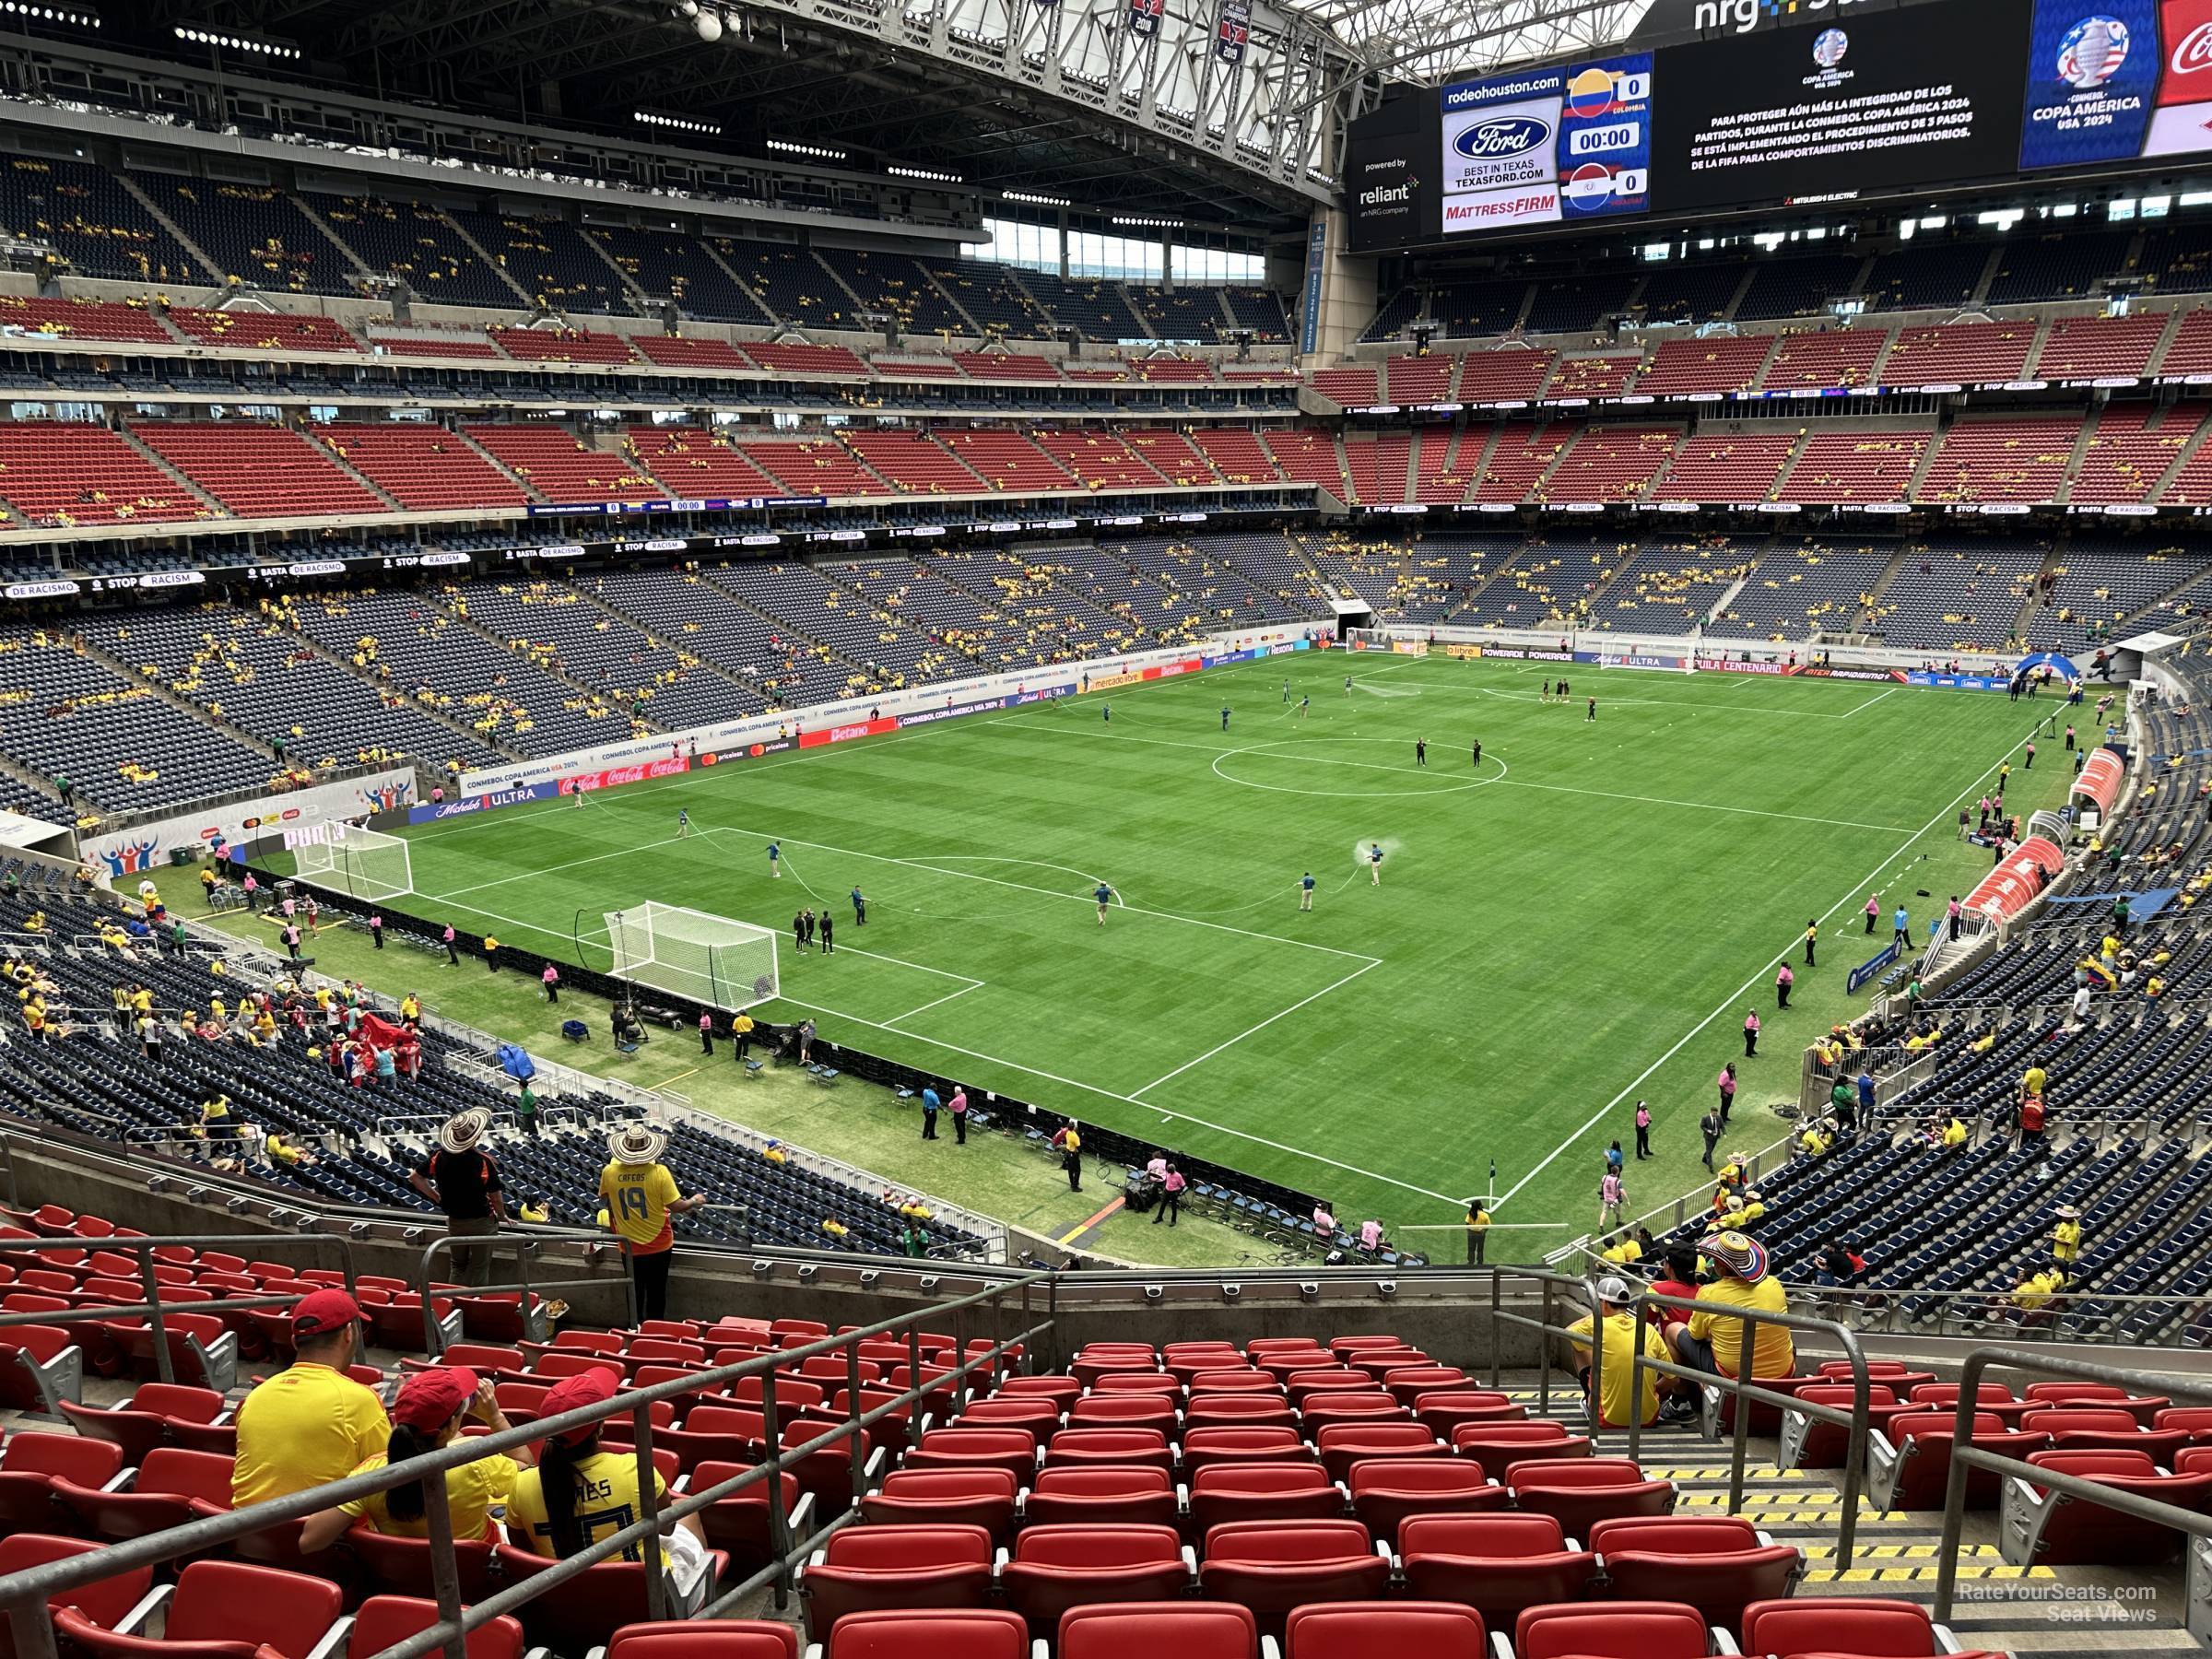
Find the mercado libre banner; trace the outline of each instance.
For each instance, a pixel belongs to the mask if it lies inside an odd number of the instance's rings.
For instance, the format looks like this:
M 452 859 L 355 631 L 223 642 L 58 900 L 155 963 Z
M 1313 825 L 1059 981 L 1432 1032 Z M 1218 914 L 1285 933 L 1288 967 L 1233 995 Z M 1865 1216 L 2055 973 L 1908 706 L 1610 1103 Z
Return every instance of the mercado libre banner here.
M 2027 841 L 1987 875 L 1964 901 L 1963 908 L 2002 924 L 2017 917 L 2065 865 L 2062 849 L 2046 837 L 2035 836 Z
M 2080 775 L 2074 781 L 2071 797 L 2085 797 L 2095 806 L 2101 815 L 2110 817 L 2125 777 L 2126 752 L 2111 745 L 2099 749 L 2088 758 Z
M 316 784 L 290 792 L 239 801 L 194 814 L 182 815 L 113 832 L 92 831 L 79 838 L 80 860 L 111 881 L 137 877 L 171 862 L 180 853 L 189 862 L 207 851 L 313 824 L 359 818 L 407 807 L 414 798 L 413 770 L 398 767 L 345 782 Z

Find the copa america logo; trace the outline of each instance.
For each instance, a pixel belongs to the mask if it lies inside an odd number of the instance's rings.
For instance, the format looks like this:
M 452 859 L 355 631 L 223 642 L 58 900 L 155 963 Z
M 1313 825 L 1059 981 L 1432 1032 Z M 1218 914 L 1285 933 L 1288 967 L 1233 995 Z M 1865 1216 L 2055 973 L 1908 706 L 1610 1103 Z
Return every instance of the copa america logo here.
M 2119 72 L 2128 57 L 2132 39 L 2125 23 L 2111 16 L 2098 15 L 2080 19 L 2070 28 L 2061 41 L 2055 65 L 2058 78 L 2076 89 L 2088 90 L 2100 87 Z
M 1843 29 L 1831 28 L 1821 31 L 1813 43 L 1812 57 L 1818 66 L 1823 70 L 1832 70 L 1844 59 L 1849 48 L 1849 37 Z

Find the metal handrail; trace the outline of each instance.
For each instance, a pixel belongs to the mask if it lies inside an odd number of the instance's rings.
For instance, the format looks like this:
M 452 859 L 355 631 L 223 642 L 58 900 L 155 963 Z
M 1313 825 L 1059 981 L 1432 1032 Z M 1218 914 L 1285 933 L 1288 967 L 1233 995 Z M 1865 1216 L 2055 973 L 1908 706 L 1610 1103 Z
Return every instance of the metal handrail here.
M 176 1381 L 166 1332 L 164 1309 L 153 1266 L 156 1252 L 169 1248 L 229 1250 L 250 1238 L 255 1250 L 281 1251 L 296 1245 L 328 1246 L 336 1251 L 348 1294 L 358 1289 L 351 1241 L 334 1234 L 318 1233 L 270 1236 L 231 1234 L 83 1238 L 72 1235 L 22 1239 L 0 1239 L 0 1252 L 34 1252 L 58 1249 L 127 1252 L 136 1256 L 141 1284 L 147 1298 L 145 1304 L 72 1308 L 62 1321 L 53 1312 L 0 1313 L 0 1328 L 25 1324 L 64 1324 L 88 1317 L 145 1316 L 150 1332 L 158 1379 L 165 1383 Z M 166 1303 L 167 1312 L 211 1312 L 293 1304 L 296 1295 Z
M 6 1610 L 20 1659 L 58 1659 L 47 1599 L 111 1575 L 211 1551 L 243 1536 L 415 1481 L 422 1488 L 440 1617 L 432 1625 L 378 1654 L 376 1659 L 415 1659 L 442 1648 L 448 1659 L 466 1659 L 466 1633 L 760 1480 L 771 1480 L 769 1512 L 777 1562 L 755 1577 L 775 1584 L 777 1606 L 788 1605 L 792 1567 L 814 1540 L 792 1552 L 779 1477 L 789 1465 L 843 1441 L 863 1441 L 865 1428 L 902 1409 L 910 1412 L 953 1378 L 955 1409 L 965 1404 L 968 1378 L 1052 1330 L 1051 1316 L 971 1359 L 962 1347 L 957 1364 L 924 1381 L 920 1360 L 920 1322 L 954 1315 L 1019 1291 L 1027 1319 L 1032 1277 L 741 1363 L 708 1367 L 649 1387 L 625 1390 L 618 1397 L 449 1445 L 316 1487 L 29 1569 L 0 1580 L 0 1610 Z M 485 1457 L 602 1423 L 620 1414 L 632 1417 L 641 1518 L 570 1557 L 464 1608 L 445 1488 L 446 1472 Z M 656 1490 L 652 1406 L 759 1375 L 767 1459 L 726 1481 L 663 1504 Z M 847 1417 L 797 1447 L 782 1447 L 775 1395 L 777 1369 L 843 1349 L 855 1374 L 859 1343 L 904 1330 L 913 1359 L 909 1387 L 889 1402 Z M 667 1605 L 661 1550 L 642 1549 L 650 1618 L 664 1618 Z
M 606 1288 L 614 1281 L 604 1276 L 533 1282 L 528 1267 L 547 1239 L 504 1229 L 489 1235 L 441 1235 L 424 1248 L 414 1288 L 419 1299 L 426 1353 L 434 1358 L 444 1351 L 445 1340 L 434 1306 L 436 1300 L 518 1292 L 521 1298 L 520 1308 L 525 1319 L 535 1290 Z M 510 1243 L 516 1252 L 519 1283 L 440 1288 L 431 1273 L 438 1253 L 473 1246 L 491 1252 L 503 1243 Z M 586 1262 L 595 1261 L 601 1250 L 619 1241 L 608 1235 L 565 1229 L 549 1241 L 581 1242 L 587 1246 Z M 622 1281 L 626 1288 L 627 1324 L 635 1326 L 636 1315 L 634 1282 L 626 1272 Z
M 2195 1383 L 2171 1376 L 2131 1371 L 2042 1353 L 1996 1347 L 1974 1349 L 1966 1356 L 1961 1368 L 1947 1475 L 1933 1618 L 1940 1623 L 1951 1618 L 1970 1469 L 1980 1468 L 2005 1477 L 2018 1477 L 2134 1518 L 2170 1527 L 2196 1537 L 2212 1537 L 2212 1514 L 2172 1505 L 2059 1470 L 2046 1468 L 1974 1446 L 1971 1438 L 1982 1376 L 1992 1364 L 2121 1385 L 2136 1394 L 2151 1393 L 2212 1403 L 2212 1382 Z
M 1864 1468 L 1870 1401 L 1870 1371 L 1856 1335 L 1839 1322 L 1811 1316 L 1732 1306 L 1724 1308 L 1639 1288 L 1635 1289 L 1630 1396 L 1639 1399 L 1647 1371 L 1724 1390 L 1734 1399 L 1734 1421 L 1728 1504 L 1731 1514 L 1742 1508 L 1751 1403 L 1764 1404 L 1846 1428 L 1850 1439 L 1842 1474 L 1837 1556 L 1839 1570 L 1848 1570 L 1852 1561 Z M 1793 1395 L 1757 1386 L 1755 1380 L 1705 1371 L 1646 1356 L 1647 1312 L 1654 1306 L 1737 1320 L 1742 1325 L 1744 1351 L 1751 1351 L 1759 1325 L 1832 1335 L 1852 1366 L 1853 1399 L 1851 1408 L 1802 1401 Z M 1542 1283 L 1542 1312 L 1536 1318 L 1503 1310 L 1494 1280 L 1490 1312 L 1493 1321 L 1588 1347 L 1591 1356 L 1589 1388 L 1593 1399 L 1603 1399 L 1604 1341 L 1594 1287 L 1587 1280 L 1530 1269 L 1522 1272 Z M 1552 1321 L 1555 1290 L 1576 1289 L 1589 1300 L 1593 1326 L 1586 1340 Z M 1539 1368 L 1539 1412 L 1548 1411 L 1551 1366 L 1546 1355 Z M 1640 1410 L 1627 1425 L 1629 1457 L 1638 1456 L 1642 1428 Z M 1501 1359 L 1493 1343 L 1492 1385 L 1500 1382 Z

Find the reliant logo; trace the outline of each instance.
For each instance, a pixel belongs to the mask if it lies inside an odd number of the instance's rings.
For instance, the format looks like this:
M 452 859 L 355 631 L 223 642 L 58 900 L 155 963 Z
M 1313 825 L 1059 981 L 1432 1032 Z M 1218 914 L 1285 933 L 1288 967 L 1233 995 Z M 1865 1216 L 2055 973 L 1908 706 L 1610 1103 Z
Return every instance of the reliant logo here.
M 1392 186 L 1380 186 L 1362 191 L 1358 197 L 1359 206 L 1368 207 L 1409 202 L 1412 185 L 1408 183 Z
M 1511 117 L 1477 123 L 1463 130 L 1454 139 L 1454 149 L 1468 159 L 1488 159 L 1526 155 L 1549 140 L 1552 129 L 1547 123 L 1534 117 Z
M 1828 11 L 1843 9 L 1857 0 L 1699 0 L 1692 15 L 1692 28 L 1700 31 L 1723 29 L 1739 34 L 1750 32 L 1764 20 L 1778 22 L 1793 18 L 1816 16 Z
M 2212 66 L 2212 20 L 2195 27 L 2177 43 L 2171 56 L 2171 69 L 2176 76 L 2193 74 Z

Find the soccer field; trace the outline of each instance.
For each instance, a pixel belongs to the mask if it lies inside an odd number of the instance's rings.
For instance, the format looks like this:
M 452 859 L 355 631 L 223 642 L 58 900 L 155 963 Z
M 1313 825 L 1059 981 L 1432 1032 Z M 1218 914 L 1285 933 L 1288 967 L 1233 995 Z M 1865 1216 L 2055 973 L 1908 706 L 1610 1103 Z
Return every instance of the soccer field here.
M 1756 1147 L 1781 1131 L 1763 1103 L 1794 1092 L 1801 1047 L 1842 1009 L 1841 976 L 1888 937 L 1889 908 L 1907 903 L 1916 934 L 1990 862 L 1956 840 L 1956 818 L 2053 707 L 1995 696 L 1751 677 L 1577 669 L 1569 704 L 1539 700 L 1557 665 L 1334 653 L 1284 658 L 715 770 L 413 831 L 414 910 L 553 955 L 605 967 L 603 912 L 653 900 L 781 929 L 782 1021 L 812 1013 L 823 1035 L 1326 1194 L 1341 1218 L 1449 1224 L 1496 1164 L 1500 1222 L 1556 1226 L 1516 1235 L 1504 1254 L 1528 1257 L 1590 1224 L 1601 1151 L 1649 1097 L 1658 1163 L 1630 1168 L 1634 1207 L 1669 1199 L 1698 1177 L 1696 1120 L 1752 1006 L 1768 1028 L 1739 1097 L 1740 1143 Z M 2061 798 L 2070 759 L 2051 737 L 2008 803 L 2022 810 Z M 834 955 L 795 951 L 789 924 L 802 905 L 836 914 Z M 1771 980 L 1783 955 L 1798 967 L 1800 1007 L 1777 1015 Z M 1808 917 L 1822 924 L 1819 967 L 1805 971 L 1798 941 Z M 1865 940 L 1860 913 L 1871 891 L 1884 900 L 1882 932 Z M 1102 927 L 1090 895 L 1101 879 L 1117 894 Z M 866 894 L 868 924 L 853 926 L 848 889 Z M 1364 849 L 1383 847 L 1381 886 L 1371 884 Z M 1312 913 L 1298 909 L 1304 872 L 1318 882 Z

